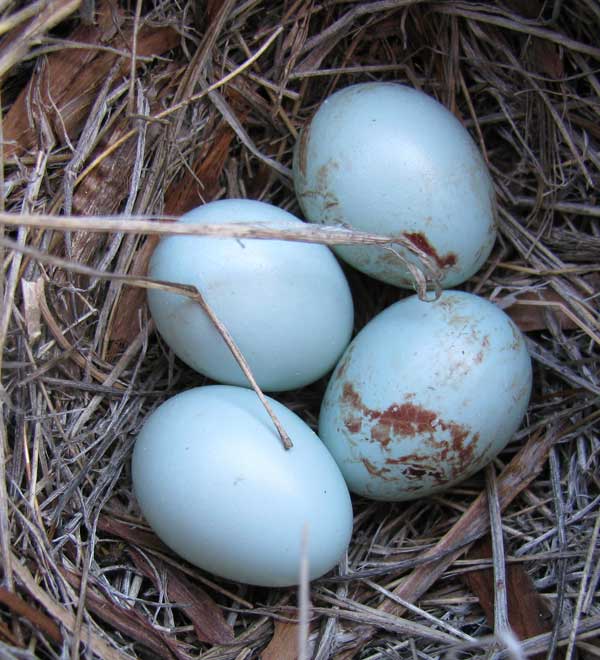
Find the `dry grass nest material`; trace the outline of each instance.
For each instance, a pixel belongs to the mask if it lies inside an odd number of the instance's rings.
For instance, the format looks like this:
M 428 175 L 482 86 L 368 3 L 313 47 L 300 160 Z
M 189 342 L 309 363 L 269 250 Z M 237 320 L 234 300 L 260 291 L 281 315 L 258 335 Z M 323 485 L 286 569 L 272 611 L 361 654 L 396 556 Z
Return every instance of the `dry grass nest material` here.
M 600 6 L 593 0 L 506 0 L 493 3 L 323 0 L 150 0 L 143 2 L 108 0 L 10 0 L 0 3 L 0 74 L 2 78 L 3 210 L 0 343 L 2 347 L 0 475 L 0 657 L 5 658 L 145 657 L 222 659 L 363 658 L 600 658 L 600 605 L 598 601 L 600 329 L 598 306 L 600 247 L 600 44 Z M 395 79 L 423 90 L 444 103 L 468 128 L 487 159 L 498 191 L 500 235 L 488 264 L 464 288 L 500 303 L 526 333 L 535 365 L 535 391 L 522 429 L 490 469 L 440 496 L 399 505 L 355 500 L 355 530 L 347 560 L 331 575 L 311 585 L 308 631 L 298 649 L 296 590 L 251 588 L 210 577 L 170 553 L 144 524 L 131 491 L 129 463 L 132 444 L 144 418 L 166 398 L 203 380 L 174 358 L 153 331 L 144 302 L 144 289 L 110 274 L 142 275 L 157 238 L 130 219 L 176 216 L 204 201 L 240 196 L 268 201 L 299 214 L 290 179 L 292 151 L 299 129 L 329 93 L 352 82 Z M 349 271 L 358 313 L 357 328 L 404 293 Z M 324 383 L 278 397 L 314 426 Z

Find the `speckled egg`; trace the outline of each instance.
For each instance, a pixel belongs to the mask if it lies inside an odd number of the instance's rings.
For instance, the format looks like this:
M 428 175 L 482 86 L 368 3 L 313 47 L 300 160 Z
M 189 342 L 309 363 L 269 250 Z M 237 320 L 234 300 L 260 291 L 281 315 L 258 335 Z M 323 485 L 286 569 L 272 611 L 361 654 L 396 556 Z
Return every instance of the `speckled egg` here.
M 323 400 L 319 422 L 319 435 L 338 463 L 351 491 L 370 498 L 390 501 L 411 499 L 436 493 L 457 483 L 479 470 L 503 449 L 518 428 L 527 409 L 532 383 L 531 361 L 521 332 L 502 310 L 487 300 L 465 292 L 447 291 L 436 302 L 423 302 L 413 295 L 389 307 L 369 322 L 351 343 L 332 375 Z
M 428 255 L 443 273 L 442 286 L 451 287 L 463 282 L 479 270 L 491 252 L 496 237 L 494 188 L 487 167 L 473 139 L 452 113 L 428 95 L 401 84 L 374 82 L 354 85 L 340 90 L 325 100 L 300 136 L 294 155 L 294 180 L 297 196 L 306 218 L 317 223 L 348 226 L 363 231 L 401 237 Z M 373 246 L 341 246 L 335 251 L 352 266 L 380 280 L 402 287 L 412 287 L 412 278 L 393 251 Z M 412 262 L 418 263 L 408 250 L 401 248 L 400 252 Z
M 159 280 L 195 285 L 231 334 L 247 361 L 260 387 L 267 391 L 280 391 L 302 387 L 320 378 L 333 368 L 350 340 L 353 326 L 353 302 L 346 278 L 333 253 L 323 245 L 276 240 L 221 238 L 194 236 L 171 236 L 162 240 L 152 255 L 148 275 Z M 183 296 L 159 290 L 149 290 L 148 297 L 150 311 L 160 334 L 180 359 L 201 373 L 221 383 L 248 386 L 246 378 L 220 335 L 197 303 Z M 234 222 L 265 223 L 274 228 L 290 228 L 303 223 L 294 216 L 270 204 L 246 199 L 232 199 L 213 202 L 194 209 L 179 220 L 184 223 L 225 224 Z
M 345 552 L 351 536 L 353 519 L 350 497 L 344 480 L 335 462 L 315 433 L 292 411 L 270 398 L 269 403 L 293 442 L 293 448 L 285 450 L 271 420 L 254 392 L 245 388 L 218 385 L 192 389 L 167 400 L 146 420 L 134 447 L 132 473 L 134 490 L 143 514 L 158 536 L 177 553 L 192 563 L 219 576 L 244 583 L 276 587 L 298 584 L 303 531 L 306 525 L 308 541 L 307 550 L 310 579 L 315 579 L 333 568 Z

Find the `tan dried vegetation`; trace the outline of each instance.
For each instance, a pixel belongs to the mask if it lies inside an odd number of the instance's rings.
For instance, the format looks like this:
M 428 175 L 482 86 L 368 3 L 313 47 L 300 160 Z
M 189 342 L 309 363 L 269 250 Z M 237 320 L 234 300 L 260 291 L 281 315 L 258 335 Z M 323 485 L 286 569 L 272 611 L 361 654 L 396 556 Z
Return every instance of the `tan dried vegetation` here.
M 600 658 L 599 547 L 600 316 L 598 312 L 600 219 L 600 5 L 594 0 L 499 0 L 491 3 L 402 0 L 204 0 L 37 0 L 0 2 L 0 68 L 2 116 L 0 320 L 2 420 L 0 442 L 0 654 L 2 658 L 134 657 L 286 660 L 298 657 L 331 658 Z M 171 356 L 154 332 L 144 303 L 146 266 L 159 232 L 168 232 L 173 223 L 160 222 L 204 202 L 230 196 L 267 200 L 299 214 L 290 179 L 292 149 L 300 128 L 323 99 L 338 87 L 366 80 L 396 80 L 418 87 L 442 101 L 469 129 L 487 158 L 498 191 L 500 236 L 488 264 L 465 288 L 502 304 L 526 333 L 535 365 L 535 390 L 524 426 L 491 468 L 441 496 L 396 506 L 355 499 L 355 531 L 347 560 L 331 575 L 312 584 L 299 635 L 296 591 L 251 588 L 213 578 L 174 556 L 147 527 L 132 496 L 129 469 L 131 446 L 144 417 L 169 396 L 203 380 Z M 358 311 L 357 327 L 404 293 L 348 271 Z M 314 425 L 324 382 L 279 398 Z M 340 236 L 307 228 L 309 239 L 331 244 Z M 368 243 L 378 238 L 355 235 L 342 239 Z

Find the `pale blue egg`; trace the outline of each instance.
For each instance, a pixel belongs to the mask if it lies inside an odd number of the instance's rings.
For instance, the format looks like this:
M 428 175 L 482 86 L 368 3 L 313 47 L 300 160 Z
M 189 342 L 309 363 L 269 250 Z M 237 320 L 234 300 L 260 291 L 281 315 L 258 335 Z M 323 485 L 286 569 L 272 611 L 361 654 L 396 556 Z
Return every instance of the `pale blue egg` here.
M 501 309 L 487 300 L 465 292 L 447 291 L 436 302 L 423 302 L 415 295 L 392 305 L 369 322 L 351 343 L 331 377 L 323 400 L 319 422 L 319 435 L 338 463 L 351 491 L 373 499 L 390 500 L 407 500 L 436 493 L 458 483 L 479 470 L 497 455 L 512 438 L 526 413 L 532 386 L 531 362 L 522 333 Z
M 354 85 L 337 92 L 325 100 L 301 135 L 294 155 L 294 180 L 297 196 L 307 219 L 317 223 L 346 226 L 372 233 L 402 237 L 427 253 L 443 271 L 443 287 L 451 287 L 463 282 L 479 270 L 491 252 L 496 237 L 494 188 L 485 162 L 469 133 L 446 108 L 422 92 L 399 84 L 374 82 Z M 335 251 L 352 266 L 378 279 L 402 287 L 412 287 L 412 277 L 394 253 L 381 247 L 341 246 Z M 409 251 L 400 249 L 401 253 L 415 263 Z
M 334 567 L 345 553 L 351 536 L 353 519 L 350 497 L 344 480 L 335 462 L 315 433 L 295 414 L 272 398 L 268 401 L 293 442 L 293 448 L 285 450 L 274 426 L 254 392 L 244 388 L 216 385 L 189 390 L 166 401 L 147 419 L 137 439 L 133 453 L 132 472 L 134 491 L 145 518 L 160 538 L 177 553 L 195 565 L 216 575 L 244 583 L 276 587 L 297 584 L 304 527 L 308 538 L 307 552 L 310 580 L 319 577 Z
M 353 304 L 350 290 L 344 274 L 334 255 L 326 246 L 288 241 L 184 236 L 171 236 L 160 241 L 151 259 L 149 273 L 152 278 L 196 286 L 231 334 L 249 364 L 260 387 L 268 391 L 288 390 L 304 386 L 318 379 L 332 369 L 350 340 L 353 326 Z M 161 335 L 179 358 L 202 374 L 222 383 L 249 386 L 246 378 L 221 337 L 199 305 L 187 297 L 151 289 L 147 295 L 152 316 Z M 204 224 L 263 223 L 276 228 L 290 228 L 303 224 L 294 215 L 269 204 L 251 200 L 238 199 L 216 201 L 197 208 L 182 217 L 179 222 Z

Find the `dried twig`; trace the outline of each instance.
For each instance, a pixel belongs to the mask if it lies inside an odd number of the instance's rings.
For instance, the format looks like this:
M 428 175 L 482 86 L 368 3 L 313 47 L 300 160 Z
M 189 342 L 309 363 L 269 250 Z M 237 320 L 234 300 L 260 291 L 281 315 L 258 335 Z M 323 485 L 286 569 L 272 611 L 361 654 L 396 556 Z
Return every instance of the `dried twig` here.
M 432 560 L 416 568 L 394 589 L 394 593 L 404 600 L 412 603 L 429 589 L 452 562 L 465 551 L 468 544 L 483 535 L 489 526 L 489 518 L 486 514 L 487 502 L 483 492 L 470 506 L 459 520 L 434 547 L 424 553 L 423 560 L 427 561 L 430 556 Z M 549 431 L 544 437 L 533 436 L 507 467 L 500 476 L 498 482 L 499 505 L 502 510 L 530 483 L 541 470 L 546 460 L 549 451 L 555 441 L 555 434 Z M 359 632 L 351 650 L 343 653 L 343 659 L 353 657 L 357 647 L 362 645 L 375 633 L 371 627 Z M 385 601 L 380 608 L 385 611 L 402 612 L 403 608 L 390 601 Z
M 574 653 L 578 627 L 580 619 L 589 578 L 594 566 L 598 564 L 598 559 L 599 549 L 597 543 L 600 536 L 600 515 L 596 515 L 596 520 L 590 540 L 576 604 L 575 612 L 573 618 L 573 623 L 569 635 L 569 639 L 565 657 L 565 660 L 571 660 Z
M 11 245 L 13 249 L 29 254 L 43 261 L 51 263 L 68 271 L 103 279 L 113 280 L 148 289 L 156 289 L 170 292 L 185 296 L 197 303 L 207 315 L 223 339 L 272 421 L 285 448 L 289 449 L 293 446 L 291 440 L 256 381 L 247 362 L 230 333 L 195 286 L 154 280 L 150 278 L 130 276 L 126 274 L 114 273 L 107 273 L 77 264 L 71 261 L 44 254 L 31 248 L 22 247 L 7 239 L 0 238 L 0 244 L 5 246 Z M 42 312 L 47 322 L 53 319 L 43 297 Z M 101 382 L 106 385 L 112 385 L 113 381 L 108 382 L 95 367 L 90 367 Z M 68 347 L 68 343 L 59 331 L 56 335 L 57 339 L 61 338 Z M 87 365 L 87 361 L 81 356 L 82 366 Z
M 12 34 L 10 39 L 0 49 L 0 80 L 4 78 L 11 68 L 16 64 L 26 55 L 29 48 L 42 34 L 51 29 L 69 16 L 79 8 L 82 0 L 52 0 L 48 2 L 39 3 L 39 7 L 31 14 L 26 17 L 32 19 L 19 30 L 18 34 Z M 12 19 L 13 27 L 21 21 L 13 14 Z
M 486 470 L 487 499 L 489 510 L 491 535 L 492 539 L 494 574 L 495 582 L 494 631 L 497 636 L 501 637 L 510 632 L 506 591 L 506 579 L 504 549 L 504 545 L 502 537 L 501 515 L 495 469 L 493 465 L 489 465 Z
M 310 531 L 305 524 L 302 532 L 301 553 L 299 576 L 298 601 L 298 607 L 299 615 L 297 635 L 298 649 L 297 660 L 309 660 L 308 642 L 309 632 L 310 611 L 311 607 L 310 598 L 309 569 L 309 558 L 308 554 L 309 544 L 309 535 Z

